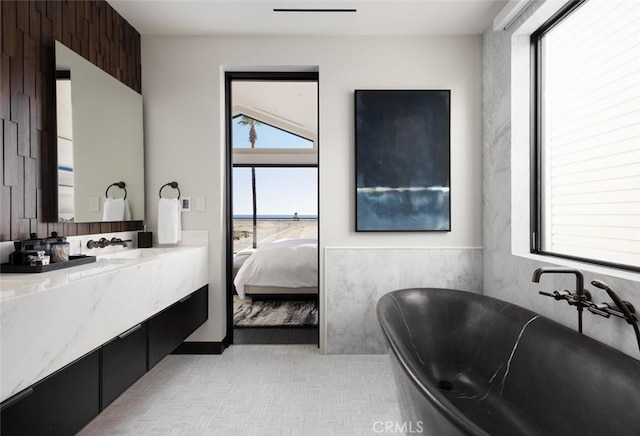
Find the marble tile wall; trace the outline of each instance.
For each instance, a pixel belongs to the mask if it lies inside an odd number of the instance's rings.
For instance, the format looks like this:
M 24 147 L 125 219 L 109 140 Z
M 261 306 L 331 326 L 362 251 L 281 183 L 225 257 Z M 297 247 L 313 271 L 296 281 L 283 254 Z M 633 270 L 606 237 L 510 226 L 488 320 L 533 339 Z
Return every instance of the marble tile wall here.
M 103 237 L 109 239 L 115 237 L 124 240 L 132 239 L 132 242 L 127 244 L 127 249 L 137 248 L 137 231 L 129 231 L 127 232 L 101 233 L 67 237 L 67 240 L 70 244 L 70 254 L 82 254 L 95 256 L 96 255 L 112 253 L 118 251 L 122 251 L 124 248 L 120 246 L 113 246 L 102 248 L 88 249 L 86 244 L 90 240 L 98 240 Z M 4 241 L 0 243 L 0 263 L 7 263 L 9 260 L 9 255 L 16 250 L 12 241 Z
M 326 352 L 330 354 L 351 354 L 384 353 L 386 349 L 385 341 L 376 316 L 376 305 L 379 298 L 386 293 L 398 289 L 414 287 L 437 287 L 457 289 L 480 293 L 482 286 L 482 248 L 450 248 L 439 249 L 398 247 L 400 248 L 325 248 L 325 278 Z
M 76 236 L 70 236 L 66 238 L 70 245 L 71 254 L 82 254 L 96 256 L 104 254 L 108 254 L 124 250 L 122 246 L 111 246 L 103 248 L 98 248 L 90 249 L 86 247 L 89 240 L 98 240 L 102 238 L 110 239 L 114 237 L 124 240 L 133 240 L 127 244 L 127 249 L 137 248 L 138 231 L 128 231 L 122 232 L 91 234 Z M 178 244 L 164 245 L 165 247 L 176 246 L 206 246 L 208 243 L 208 231 L 204 230 L 182 230 L 182 239 Z M 0 263 L 7 263 L 9 260 L 9 255 L 15 251 L 13 241 L 2 241 L 0 244 Z
M 539 267 L 563 263 L 548 257 L 536 259 L 514 254 L 514 239 L 522 236 L 519 232 L 528 232 L 528 218 L 522 211 L 529 199 L 526 190 L 522 192 L 522 182 L 528 181 L 528 174 L 519 170 L 528 166 L 528 141 L 514 132 L 521 125 L 513 126 L 522 120 L 514 117 L 528 103 L 518 101 L 519 96 L 527 94 L 529 85 L 526 80 L 514 79 L 523 66 L 516 63 L 528 59 L 528 51 L 523 54 L 516 50 L 528 50 L 528 46 L 519 42 L 523 37 L 523 28 L 536 29 L 531 21 L 541 21 L 542 9 L 551 7 L 553 2 L 535 1 L 519 19 L 510 31 L 499 31 L 487 30 L 483 36 L 483 220 L 484 247 L 483 291 L 486 295 L 509 301 L 539 313 L 573 328 L 577 326 L 577 316 L 574 308 L 538 294 L 540 290 L 550 291 L 576 288 L 573 279 L 568 276 L 544 276 L 539 284 L 531 283 L 532 272 Z M 621 319 L 606 319 L 587 313 L 584 319 L 584 333 L 637 358 L 639 354 L 632 328 Z M 605 281 L 617 291 L 622 297 L 640 306 L 640 275 L 614 273 L 604 268 L 593 267 L 583 264 L 579 268 L 585 272 L 585 283 L 592 292 L 596 301 L 609 301 L 604 292 L 594 288 L 588 283 L 595 278 Z

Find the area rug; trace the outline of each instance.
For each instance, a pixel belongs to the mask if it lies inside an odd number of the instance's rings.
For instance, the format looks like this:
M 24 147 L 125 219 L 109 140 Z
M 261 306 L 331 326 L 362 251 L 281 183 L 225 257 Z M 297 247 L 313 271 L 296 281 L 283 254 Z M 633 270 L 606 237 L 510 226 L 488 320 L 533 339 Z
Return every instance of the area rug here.
M 237 296 L 234 296 L 234 326 L 237 327 L 312 327 L 318 325 L 318 309 L 315 301 L 252 301 L 249 299 L 241 299 Z

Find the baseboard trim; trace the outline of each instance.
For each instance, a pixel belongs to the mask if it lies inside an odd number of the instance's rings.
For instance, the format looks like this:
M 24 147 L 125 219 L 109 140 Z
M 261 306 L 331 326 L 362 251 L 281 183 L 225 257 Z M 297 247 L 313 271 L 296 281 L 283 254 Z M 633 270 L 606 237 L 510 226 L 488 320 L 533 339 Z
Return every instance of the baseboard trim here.
M 192 355 L 196 354 L 209 355 L 218 355 L 223 353 L 228 344 L 225 337 L 225 340 L 218 342 L 184 342 L 177 347 L 171 354 L 179 354 Z

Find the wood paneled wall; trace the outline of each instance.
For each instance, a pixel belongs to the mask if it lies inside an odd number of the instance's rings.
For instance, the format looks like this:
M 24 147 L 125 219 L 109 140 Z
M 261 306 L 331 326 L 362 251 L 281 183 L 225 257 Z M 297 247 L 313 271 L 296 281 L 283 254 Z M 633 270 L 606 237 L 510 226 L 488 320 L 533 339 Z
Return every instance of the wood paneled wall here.
M 69 236 L 96 233 L 135 230 L 143 228 L 141 221 L 105 223 L 57 223 L 56 198 L 57 192 L 54 40 L 57 40 L 133 89 L 141 92 L 140 34 L 104 0 L 70 1 L 29 1 L 1 0 L 0 5 L 1 38 L 0 75 L 0 136 L 2 143 L 2 164 L 0 170 L 0 241 L 6 241 L 27 238 L 30 232 L 36 232 L 42 237 L 53 231 Z

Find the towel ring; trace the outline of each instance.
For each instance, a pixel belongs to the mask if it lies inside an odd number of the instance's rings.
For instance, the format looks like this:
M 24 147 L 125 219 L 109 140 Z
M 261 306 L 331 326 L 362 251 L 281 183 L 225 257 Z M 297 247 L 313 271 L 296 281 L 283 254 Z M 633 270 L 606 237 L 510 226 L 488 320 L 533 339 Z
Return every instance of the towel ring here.
M 160 188 L 159 193 L 159 197 L 162 198 L 162 192 L 163 188 L 168 186 L 174 189 L 177 189 L 178 193 L 178 197 L 177 198 L 179 199 L 181 195 L 181 192 L 178 186 L 178 183 L 174 181 L 165 184 Z
M 105 192 L 105 197 L 109 199 L 108 194 L 110 188 L 115 186 L 119 188 L 124 190 L 124 195 L 123 199 L 126 199 L 127 197 L 127 193 L 126 186 L 125 182 L 121 181 L 120 182 L 116 182 L 109 185 Z

